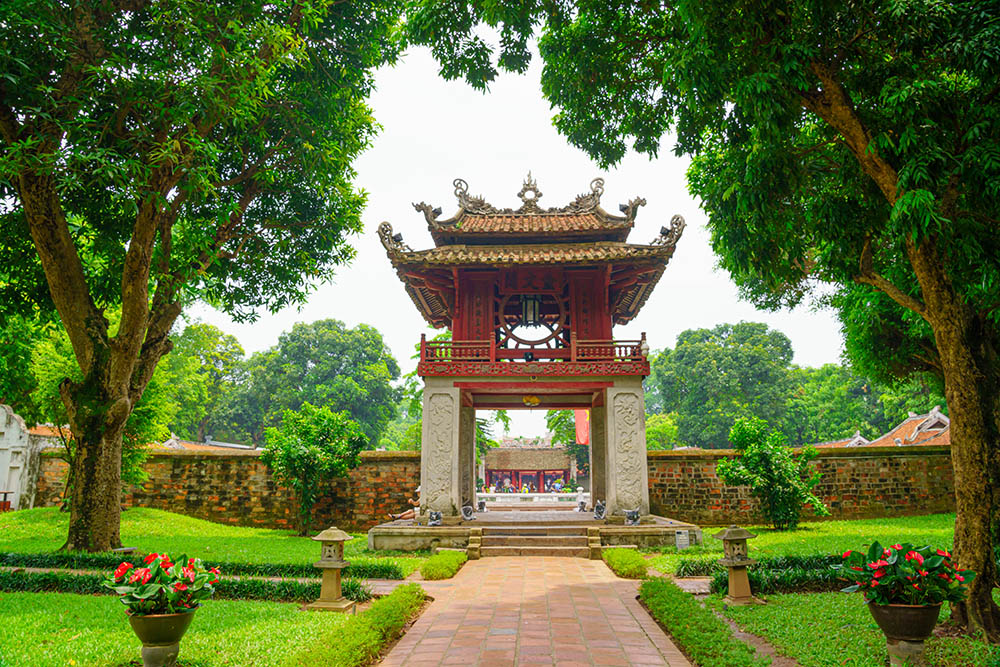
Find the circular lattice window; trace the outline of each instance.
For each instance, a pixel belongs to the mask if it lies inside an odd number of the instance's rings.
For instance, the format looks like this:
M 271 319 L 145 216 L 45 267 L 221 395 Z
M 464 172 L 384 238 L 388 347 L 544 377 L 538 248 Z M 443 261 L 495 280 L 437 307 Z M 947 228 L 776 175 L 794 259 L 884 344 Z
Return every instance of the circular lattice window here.
M 506 295 L 500 299 L 497 309 L 501 339 L 501 345 L 518 348 L 523 347 L 533 348 L 544 347 L 554 348 L 565 344 L 565 335 L 568 325 L 568 313 L 564 300 L 549 294 L 532 294 L 530 295 Z

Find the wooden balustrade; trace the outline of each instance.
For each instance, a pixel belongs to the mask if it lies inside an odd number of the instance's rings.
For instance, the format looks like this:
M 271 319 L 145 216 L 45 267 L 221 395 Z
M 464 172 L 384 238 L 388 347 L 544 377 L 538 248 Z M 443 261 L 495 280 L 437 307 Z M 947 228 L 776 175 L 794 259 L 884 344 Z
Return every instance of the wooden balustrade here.
M 622 361 L 645 361 L 645 356 L 643 352 L 645 338 L 644 334 L 641 340 L 571 340 L 570 347 L 529 349 L 523 348 L 512 349 L 498 348 L 492 341 L 427 341 L 425 336 L 421 337 L 420 354 L 420 362 L 490 362 L 501 360 L 514 363 L 527 361 L 525 354 L 530 353 L 533 361 L 605 362 Z

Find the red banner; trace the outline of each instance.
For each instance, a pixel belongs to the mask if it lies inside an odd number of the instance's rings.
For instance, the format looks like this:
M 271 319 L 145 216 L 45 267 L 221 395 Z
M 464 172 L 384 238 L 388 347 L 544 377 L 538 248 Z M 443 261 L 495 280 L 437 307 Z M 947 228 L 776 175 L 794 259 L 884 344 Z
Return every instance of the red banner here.
M 578 409 L 574 411 L 576 434 L 576 440 L 577 444 L 586 445 L 590 445 L 589 410 L 585 409 Z

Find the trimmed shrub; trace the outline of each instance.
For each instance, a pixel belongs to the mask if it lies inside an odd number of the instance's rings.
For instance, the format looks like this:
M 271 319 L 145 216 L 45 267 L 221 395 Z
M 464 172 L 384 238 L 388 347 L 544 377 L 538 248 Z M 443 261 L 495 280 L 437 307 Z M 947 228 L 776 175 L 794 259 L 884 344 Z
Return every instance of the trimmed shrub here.
M 76 574 L 61 572 L 22 572 L 0 571 L 0 591 L 13 592 L 54 592 L 88 594 L 115 594 L 102 585 L 104 576 L 96 574 Z M 257 579 L 222 578 L 215 586 L 215 599 L 283 601 L 304 601 L 318 599 L 320 592 L 320 583 L 291 580 L 274 581 Z M 372 592 L 365 582 L 355 579 L 343 579 L 342 586 L 344 596 L 359 603 L 371 599 Z
M 607 564 L 619 577 L 633 579 L 643 579 L 647 573 L 647 562 L 636 549 L 608 548 L 602 550 L 602 558 Z
M 845 583 L 838 571 L 830 569 L 786 568 L 775 569 L 757 568 L 751 566 L 747 570 L 751 590 L 756 594 L 762 594 L 804 592 L 829 592 L 841 590 Z M 723 570 L 714 572 L 710 587 L 712 592 L 719 593 L 728 591 L 728 573 Z
M 424 591 L 416 584 L 408 584 L 397 587 L 391 594 L 378 600 L 365 612 L 348 618 L 344 623 L 334 627 L 329 634 L 311 646 L 285 659 L 285 665 L 336 665 L 340 667 L 359 667 L 372 661 L 386 644 L 397 637 L 410 619 L 416 615 L 426 598 Z
M 142 558 L 135 554 L 123 555 L 104 553 L 21 553 L 5 552 L 0 554 L 0 566 L 94 570 L 113 570 L 122 562 L 129 562 L 138 567 L 142 567 Z M 237 563 L 221 561 L 204 560 L 206 566 L 219 568 L 224 575 L 243 576 L 320 578 L 322 573 L 311 564 Z M 394 561 L 354 559 L 341 573 L 345 578 L 374 578 L 400 580 L 405 578 L 399 565 Z
M 764 667 L 770 663 L 770 659 L 758 657 L 753 648 L 734 638 L 728 625 L 693 597 L 666 579 L 654 578 L 644 580 L 640 587 L 640 598 L 656 619 L 666 627 L 683 652 L 699 667 Z
M 760 557 L 755 565 L 750 566 L 749 570 L 760 569 L 776 570 L 781 569 L 827 569 L 842 562 L 839 555 L 814 554 L 812 555 L 788 555 L 768 557 Z M 717 558 L 693 558 L 680 560 L 675 574 L 680 577 L 699 576 L 713 576 L 718 572 L 725 572 L 726 568 L 719 563 Z
M 429 580 L 436 580 L 452 578 L 468 559 L 465 551 L 442 551 L 431 557 L 424 563 L 420 566 L 420 572 L 423 578 Z

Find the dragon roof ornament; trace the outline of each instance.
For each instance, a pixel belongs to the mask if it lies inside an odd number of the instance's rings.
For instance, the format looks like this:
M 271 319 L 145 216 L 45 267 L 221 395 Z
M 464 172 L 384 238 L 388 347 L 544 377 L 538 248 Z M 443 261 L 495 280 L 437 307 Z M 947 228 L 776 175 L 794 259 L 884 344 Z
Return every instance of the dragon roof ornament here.
M 378 234 L 381 241 L 390 256 L 397 256 L 401 253 L 406 252 L 414 252 L 411 248 L 403 242 L 403 237 L 401 233 L 393 234 L 393 228 L 389 222 L 382 222 L 378 228 Z
M 456 178 L 453 182 L 454 192 L 461 210 L 454 220 L 464 214 L 485 216 L 498 215 L 542 215 L 583 214 L 593 212 L 599 208 L 601 196 L 604 192 L 604 179 L 597 177 L 590 182 L 590 192 L 578 195 L 572 203 L 562 207 L 541 208 L 538 203 L 542 193 L 536 181 L 529 172 L 517 196 L 521 199 L 522 205 L 519 209 L 507 208 L 498 208 L 487 202 L 482 195 L 470 195 L 468 183 L 464 179 Z M 436 222 L 442 212 L 441 207 L 434 207 L 424 202 L 412 204 L 416 210 L 423 213 L 428 223 L 432 225 L 447 225 L 453 221 Z M 619 206 L 626 220 L 632 220 L 639 206 L 645 205 L 646 201 L 642 198 L 635 198 L 626 205 Z
M 686 222 L 681 215 L 675 214 L 671 219 L 668 227 L 661 227 L 660 234 L 657 238 L 652 241 L 651 245 L 657 246 L 658 245 L 675 246 L 682 234 L 686 226 Z

